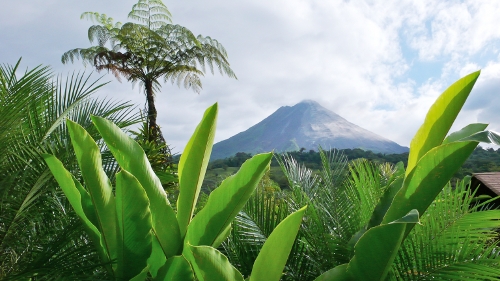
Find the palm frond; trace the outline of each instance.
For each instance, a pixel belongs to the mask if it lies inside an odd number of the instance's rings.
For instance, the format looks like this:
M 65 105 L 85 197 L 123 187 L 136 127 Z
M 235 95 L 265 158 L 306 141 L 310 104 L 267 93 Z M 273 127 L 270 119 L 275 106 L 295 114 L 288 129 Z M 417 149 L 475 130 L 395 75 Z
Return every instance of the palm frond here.
M 469 188 L 465 188 L 466 182 L 460 181 L 454 190 L 449 184 L 439 195 L 421 219 L 422 224 L 415 227 L 405 241 L 399 252 L 394 266 L 392 279 L 397 280 L 498 280 L 500 275 L 500 265 L 497 230 L 500 226 L 500 210 L 481 209 L 479 205 L 473 203 L 474 194 Z
M 89 96 L 103 85 L 90 81 L 89 77 L 82 74 L 73 74 L 65 80 L 58 78 L 53 82 L 47 71 L 27 71 L 24 76 L 17 78 L 14 70 L 17 66 L 7 72 L 14 77 L 3 76 L 7 86 L 2 89 L 1 96 L 10 99 L 0 107 L 0 111 L 5 112 L 11 108 L 17 109 L 15 120 L 1 127 L 0 134 L 3 138 L 0 144 L 3 159 L 0 163 L 0 243 L 0 279 L 36 276 L 37 280 L 56 279 L 60 276 L 74 276 L 83 274 L 91 279 L 100 274 L 102 267 L 96 254 L 88 244 L 88 238 L 81 234 L 80 222 L 71 209 L 45 164 L 40 154 L 49 152 L 56 155 L 69 167 L 76 167 L 76 160 L 71 150 L 68 133 L 63 122 L 67 117 L 79 122 L 98 140 L 97 133 L 90 121 L 90 114 L 105 116 L 112 119 L 121 126 L 127 126 L 139 120 L 130 104 L 93 99 Z M 110 174 L 116 167 L 111 157 L 103 159 Z M 27 95 L 27 100 L 21 99 L 17 100 L 14 95 Z M 26 81 L 22 87 L 15 81 Z

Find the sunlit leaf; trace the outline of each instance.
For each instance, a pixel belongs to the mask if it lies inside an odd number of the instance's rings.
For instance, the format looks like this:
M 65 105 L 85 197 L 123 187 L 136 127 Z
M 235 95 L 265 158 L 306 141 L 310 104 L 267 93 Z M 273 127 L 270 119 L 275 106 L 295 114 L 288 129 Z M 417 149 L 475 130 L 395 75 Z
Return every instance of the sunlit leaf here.
M 264 174 L 269 168 L 270 162 L 272 158 L 272 153 L 259 154 L 246 161 L 241 167 L 238 173 L 225 179 L 218 188 L 211 192 L 207 202 L 204 207 L 193 219 L 189 225 L 186 237 L 186 241 L 192 245 L 212 245 L 216 242 L 218 237 L 223 233 L 239 211 L 241 210 L 255 189 L 258 183 Z
M 216 120 L 218 108 L 216 103 L 206 110 L 202 120 L 198 125 L 186 146 L 181 156 L 178 167 L 179 181 L 179 196 L 177 202 L 177 219 L 179 224 L 181 236 L 185 235 L 188 225 L 191 220 L 196 205 L 207 167 L 209 161 L 215 134 Z

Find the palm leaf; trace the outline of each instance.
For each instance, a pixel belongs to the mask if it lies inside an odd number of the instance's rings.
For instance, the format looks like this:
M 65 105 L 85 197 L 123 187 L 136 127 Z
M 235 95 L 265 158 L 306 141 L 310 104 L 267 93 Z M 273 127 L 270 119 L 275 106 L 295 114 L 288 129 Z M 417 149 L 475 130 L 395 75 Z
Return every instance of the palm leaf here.
M 399 252 L 393 268 L 392 279 L 397 280 L 426 280 L 431 279 L 460 280 L 497 280 L 500 275 L 497 241 L 496 240 L 497 234 L 495 230 L 500 226 L 498 219 L 500 211 L 484 209 L 482 205 L 476 205 L 472 202 L 474 194 L 463 180 L 453 190 L 449 184 L 441 192 L 422 218 L 422 225 L 417 225 L 407 238 Z
M 41 66 L 17 75 L 19 64 L 12 66 L 2 66 L 0 72 L 0 97 L 2 101 L 0 112 L 5 118 L 0 119 L 0 225 L 5 226 L 0 228 L 0 278 L 14 278 L 13 276 L 32 276 L 36 275 L 40 278 L 56 278 L 65 272 L 70 276 L 80 276 L 73 279 L 92 279 L 96 276 L 102 276 L 104 267 L 96 252 L 88 246 L 89 237 L 77 232 L 75 228 L 81 229 L 82 225 L 52 177 L 41 155 L 48 152 L 57 156 L 72 172 L 76 166 L 76 159 L 71 151 L 68 133 L 62 121 L 67 117 L 76 120 L 87 120 L 81 123 L 97 141 L 99 138 L 90 124 L 89 112 L 108 116 L 122 126 L 128 125 L 138 119 L 130 104 L 99 100 L 90 97 L 101 85 L 91 81 L 88 76 L 80 74 L 72 75 L 65 80 L 57 78 L 53 82 L 49 69 Z M 116 166 L 108 159 L 102 159 L 106 164 L 106 173 L 110 175 Z M 60 263 L 54 262 L 59 259 L 65 261 Z M 64 232 L 71 227 L 74 231 Z M 71 232 L 73 236 L 67 237 Z

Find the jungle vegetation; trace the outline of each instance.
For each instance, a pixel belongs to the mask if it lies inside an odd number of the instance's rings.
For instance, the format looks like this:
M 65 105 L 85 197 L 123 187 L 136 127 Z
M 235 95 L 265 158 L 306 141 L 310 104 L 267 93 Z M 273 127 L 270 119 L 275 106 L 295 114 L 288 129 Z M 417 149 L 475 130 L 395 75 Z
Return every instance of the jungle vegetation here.
M 66 78 L 52 74 L 48 67 L 40 66 L 21 72 L 19 63 L 0 66 L 0 149 L 0 280 L 105 280 L 268 281 L 291 280 L 339 281 L 369 280 L 500 280 L 499 211 L 490 204 L 494 198 L 479 201 L 467 177 L 456 181 L 452 178 L 462 169 L 472 169 L 465 161 L 479 161 L 496 152 L 477 148 L 479 143 L 499 144 L 500 135 L 486 129 L 488 124 L 473 123 L 456 132 L 448 132 L 481 73 L 475 72 L 461 78 L 442 93 L 429 110 L 423 123 L 413 138 L 407 156 L 394 156 L 394 162 L 368 158 L 349 159 L 349 153 L 360 154 L 358 150 L 340 151 L 299 152 L 276 156 L 277 168 L 283 172 L 287 187 L 283 189 L 270 178 L 271 163 L 274 156 L 271 152 L 255 155 L 238 154 L 232 159 L 240 170 L 225 178 L 205 195 L 202 190 L 216 131 L 218 104 L 207 108 L 181 156 L 178 165 L 170 166 L 168 172 L 157 161 L 162 149 L 148 148 L 146 141 L 155 141 L 160 131 L 150 117 L 157 115 L 154 110 L 143 117 L 131 104 L 94 98 L 92 94 L 105 85 L 85 74 L 73 74 Z M 165 42 L 169 29 L 190 36 L 184 28 L 167 24 L 170 15 L 160 0 L 139 0 L 129 16 L 140 23 L 115 24 L 106 15 L 91 13 L 83 15 L 100 23 L 90 28 L 90 39 L 98 40 L 98 47 L 68 51 L 62 60 L 79 56 L 98 69 L 107 69 L 132 81 L 143 81 L 146 93 L 163 77 L 196 88 L 205 62 L 212 69 L 213 64 L 229 76 L 233 75 L 218 42 L 192 36 L 193 48 L 203 49 L 206 43 L 220 52 L 207 59 L 195 56 L 175 71 L 145 78 L 127 71 L 174 67 L 161 48 L 179 47 L 177 54 L 185 51 L 178 41 Z M 144 53 L 133 53 L 138 44 L 149 49 Z M 129 126 L 142 123 L 142 129 L 133 133 Z M 301 158 L 316 160 L 314 166 L 300 162 Z M 186 57 L 201 50 L 186 51 Z
M 146 137 L 145 146 L 155 150 L 159 149 L 169 156 L 163 160 L 165 167 L 170 163 L 170 152 L 157 122 L 157 111 L 155 103 L 155 95 L 160 93 L 162 79 L 166 82 L 171 82 L 199 93 L 202 88 L 201 78 L 208 70 L 214 75 L 215 68 L 220 74 L 225 74 L 233 78 L 237 78 L 230 66 L 227 53 L 223 46 L 217 40 L 210 37 L 201 35 L 195 36 L 188 28 L 172 23 L 171 15 L 167 8 L 161 0 L 139 0 L 132 8 L 127 17 L 134 22 L 114 22 L 113 18 L 97 12 L 86 12 L 81 15 L 81 19 L 88 19 L 95 23 L 88 29 L 88 36 L 90 43 L 95 45 L 88 48 L 76 48 L 63 53 L 61 60 L 64 63 L 72 62 L 76 59 L 81 59 L 84 64 L 89 64 L 99 71 L 105 70 L 112 73 L 120 82 L 122 77 L 134 84 L 139 82 L 144 91 L 146 99 L 146 120 L 143 130 Z
M 473 173 L 492 172 L 496 172 L 500 171 L 500 150 L 492 148 L 484 148 L 479 145 L 455 174 L 452 181 L 462 179 L 467 176 L 471 176 Z M 252 157 L 249 153 L 240 152 L 228 158 L 211 161 L 208 167 L 206 181 L 204 185 L 208 189 L 214 187 L 221 175 L 229 175 L 245 161 Z M 347 160 L 365 159 L 377 164 L 381 164 L 388 163 L 394 165 L 401 162 L 406 166 L 408 158 L 408 153 L 396 154 L 388 154 L 376 153 L 359 149 L 341 149 L 339 150 L 334 149 L 327 151 L 330 153 L 340 153 L 345 156 Z M 312 170 L 314 174 L 319 174 L 322 167 L 322 159 L 319 151 L 314 150 L 304 151 L 306 150 L 287 152 L 286 154 L 305 167 Z M 270 178 L 278 184 L 282 188 L 288 188 L 288 181 L 280 167 L 276 157 L 271 163 L 271 173 Z

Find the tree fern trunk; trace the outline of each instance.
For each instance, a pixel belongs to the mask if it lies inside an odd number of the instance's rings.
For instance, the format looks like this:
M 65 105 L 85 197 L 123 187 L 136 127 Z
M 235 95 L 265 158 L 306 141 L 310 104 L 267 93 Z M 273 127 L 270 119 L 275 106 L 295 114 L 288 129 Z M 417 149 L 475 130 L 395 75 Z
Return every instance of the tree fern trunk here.
M 143 83 L 145 83 L 145 87 L 147 103 L 148 117 L 148 126 L 149 130 L 148 135 L 148 140 L 151 141 L 158 143 L 159 137 L 161 134 L 159 127 L 157 124 L 157 111 L 155 105 L 153 89 L 152 85 L 152 81 L 147 80 Z

